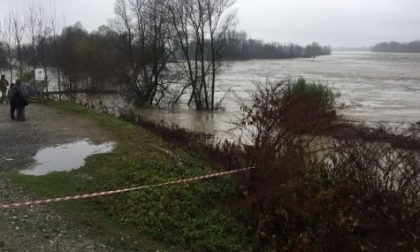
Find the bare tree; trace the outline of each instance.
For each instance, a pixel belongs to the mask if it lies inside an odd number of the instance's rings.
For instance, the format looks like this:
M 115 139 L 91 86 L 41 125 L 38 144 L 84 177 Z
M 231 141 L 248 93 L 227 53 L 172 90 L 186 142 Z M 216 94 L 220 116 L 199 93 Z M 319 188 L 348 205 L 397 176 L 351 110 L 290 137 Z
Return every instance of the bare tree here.
M 22 19 L 22 15 L 21 17 L 16 10 L 14 11 L 10 11 L 9 16 L 9 20 L 11 25 L 11 29 L 12 35 L 14 42 L 15 47 L 16 45 L 16 51 L 17 55 L 16 56 L 18 63 L 18 72 L 20 79 L 23 75 L 23 70 L 24 66 L 23 61 L 23 56 L 22 47 L 25 31 L 25 27 Z
M 131 87 L 129 90 L 134 91 L 136 100 L 139 105 L 147 103 L 151 104 L 160 102 L 160 98 L 155 99 L 158 92 L 164 95 L 162 91 L 166 89 L 166 85 L 170 79 L 168 79 L 167 63 L 172 53 L 171 40 L 171 31 L 166 7 L 168 0 L 118 0 L 116 4 L 115 11 L 118 17 L 117 26 L 117 30 L 124 42 L 124 51 L 127 57 L 130 68 L 129 82 Z
M 27 41 L 29 42 L 30 56 L 28 63 L 32 68 L 34 72 L 37 66 L 42 66 L 44 70 L 45 74 L 43 82 L 37 84 L 41 84 L 40 90 L 44 90 L 44 87 L 48 93 L 48 67 L 50 64 L 50 51 L 49 44 L 52 38 L 53 31 L 52 26 L 56 21 L 56 14 L 55 10 L 51 9 L 51 13 L 49 13 L 48 7 L 41 4 L 37 4 L 37 5 L 33 2 L 28 2 L 24 15 L 25 25 L 27 29 L 26 32 Z
M 53 58 L 54 64 L 56 68 L 57 74 L 57 80 L 59 96 L 59 100 L 63 99 L 62 98 L 62 93 L 61 95 L 62 90 L 61 83 L 62 78 L 61 77 L 61 68 L 62 64 L 61 59 L 61 44 L 59 40 L 59 34 L 60 30 L 64 23 L 64 21 L 63 20 L 60 24 L 60 20 L 58 20 L 57 13 L 55 6 L 52 6 L 50 13 L 49 25 L 50 25 L 52 40 L 52 45 L 54 54 Z
M 200 11 L 197 2 L 182 0 L 175 0 L 169 6 L 169 8 L 176 36 L 174 40 L 181 54 L 176 56 L 181 57 L 181 66 L 184 71 L 184 74 L 186 78 L 186 83 L 184 89 L 181 93 L 182 95 L 185 89 L 191 88 L 192 90 L 188 105 L 194 100 L 197 110 L 203 110 L 202 91 L 202 78 L 201 63 L 204 60 L 200 60 L 200 52 L 203 47 L 200 48 L 201 35 L 200 32 L 201 31 L 199 21 Z M 203 17 L 200 21 L 204 21 Z
M 4 19 L 2 32 L 1 34 L 2 40 L 5 46 L 7 56 L 7 60 L 8 68 L 10 76 L 10 82 L 13 82 L 13 41 L 14 43 L 13 36 L 13 24 L 11 20 L 11 16 L 9 15 L 8 17 Z
M 188 104 L 190 105 L 193 99 L 198 110 L 214 110 L 214 99 L 216 80 L 216 75 L 220 67 L 220 56 L 224 45 L 223 42 L 224 35 L 230 27 L 234 25 L 235 17 L 235 13 L 227 13 L 227 10 L 233 5 L 234 1 L 230 0 L 207 0 L 203 1 L 195 0 L 177 0 L 170 3 L 169 8 L 176 33 L 175 42 L 182 54 L 182 59 L 181 63 L 184 70 L 187 81 L 186 88 L 192 87 L 192 92 Z
M 115 12 L 118 18 L 114 23 L 114 27 L 121 36 L 123 40 L 124 44 L 125 53 L 127 57 L 132 71 L 133 71 L 137 68 L 134 59 L 134 53 L 133 46 L 134 36 L 133 25 L 134 21 L 132 16 L 130 16 L 128 4 L 127 0 L 117 0 L 115 6 Z
M 37 65 L 37 58 L 36 51 L 38 40 L 39 27 L 38 23 L 40 19 L 40 13 L 38 13 L 38 10 L 31 0 L 27 5 L 24 14 L 24 24 L 27 29 L 26 30 L 26 35 L 29 42 L 30 40 L 30 48 L 31 54 L 30 56 L 31 58 L 29 62 L 32 67 L 34 72 Z
M 55 37 L 57 26 L 57 17 L 55 8 L 51 7 L 49 10 L 46 6 L 38 5 L 38 14 L 36 30 L 37 38 L 37 61 L 42 65 L 45 74 L 44 79 L 45 88 L 48 94 L 48 85 L 49 79 L 48 68 L 51 64 L 51 45 L 53 42 Z
M 210 55 L 211 73 L 211 108 L 212 112 L 215 108 L 214 105 L 215 89 L 216 75 L 218 70 L 220 66 L 220 59 L 222 48 L 226 45 L 222 42 L 227 32 L 235 23 L 235 13 L 233 12 L 228 14 L 223 18 L 225 11 L 229 8 L 234 4 L 234 0 L 205 0 L 205 2 L 208 18 L 208 24 L 210 41 L 211 57 Z

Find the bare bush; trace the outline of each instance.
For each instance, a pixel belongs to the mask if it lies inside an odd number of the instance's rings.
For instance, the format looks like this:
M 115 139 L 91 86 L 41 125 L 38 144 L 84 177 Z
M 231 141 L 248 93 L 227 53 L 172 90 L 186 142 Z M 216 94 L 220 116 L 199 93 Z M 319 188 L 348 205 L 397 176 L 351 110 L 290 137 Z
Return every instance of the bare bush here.
M 248 155 L 257 167 L 252 173 L 249 182 L 248 196 L 244 202 L 244 208 L 249 210 L 249 216 L 245 216 L 253 231 L 254 249 L 258 251 L 335 251 L 339 250 L 352 251 L 413 251 L 419 243 L 419 191 L 420 179 L 419 153 L 409 148 L 405 149 L 395 146 L 412 146 L 406 144 L 418 141 L 416 129 L 396 132 L 383 128 L 368 130 L 351 130 L 352 134 L 348 134 L 348 128 L 344 127 L 346 134 L 340 134 L 340 123 L 336 121 L 334 95 L 326 86 L 298 81 L 269 82 L 259 86 L 252 107 L 243 107 L 246 114 L 242 124 L 251 129 L 251 138 L 254 145 L 247 148 Z M 325 137 L 331 129 L 338 138 Z M 325 146 L 320 150 L 313 146 Z

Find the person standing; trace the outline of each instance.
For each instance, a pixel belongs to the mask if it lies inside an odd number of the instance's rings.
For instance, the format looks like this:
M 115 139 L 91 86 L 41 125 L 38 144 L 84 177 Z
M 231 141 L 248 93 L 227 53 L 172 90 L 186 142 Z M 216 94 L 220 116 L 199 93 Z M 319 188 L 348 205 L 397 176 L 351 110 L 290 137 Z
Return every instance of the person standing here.
M 12 83 L 11 85 L 10 83 L 10 87 L 8 91 L 7 96 L 9 100 L 10 108 L 10 115 L 12 120 L 16 119 L 15 118 L 14 114 L 15 114 L 16 107 L 13 97 L 14 99 L 14 95 L 16 91 L 16 89 L 15 84 Z
M 13 101 L 17 111 L 17 121 L 25 121 L 25 108 L 28 104 L 28 102 L 25 96 L 23 88 L 24 88 L 22 83 L 20 80 L 16 80 L 16 88 L 15 92 L 13 96 Z
M 4 99 L 5 100 L 7 93 L 7 88 L 9 85 L 8 81 L 5 79 L 5 75 L 1 75 L 0 84 L 0 91 L 2 96 L 1 97 L 0 103 L 3 104 Z

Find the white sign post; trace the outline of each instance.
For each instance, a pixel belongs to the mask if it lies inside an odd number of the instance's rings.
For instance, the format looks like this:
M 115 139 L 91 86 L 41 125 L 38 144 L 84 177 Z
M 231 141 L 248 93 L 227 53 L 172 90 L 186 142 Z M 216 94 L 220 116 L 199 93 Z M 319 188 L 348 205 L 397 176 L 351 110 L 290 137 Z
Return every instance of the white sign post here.
M 44 69 L 40 68 L 36 68 L 38 69 L 35 69 L 35 80 L 38 81 L 44 81 L 45 79 L 45 74 Z

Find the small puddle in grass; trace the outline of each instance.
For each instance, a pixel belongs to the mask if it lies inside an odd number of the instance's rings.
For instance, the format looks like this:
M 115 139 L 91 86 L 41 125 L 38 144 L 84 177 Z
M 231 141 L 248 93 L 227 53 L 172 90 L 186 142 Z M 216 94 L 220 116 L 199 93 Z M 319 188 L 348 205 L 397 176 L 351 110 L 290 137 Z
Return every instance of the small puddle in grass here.
M 34 166 L 20 172 L 21 174 L 35 176 L 42 176 L 52 172 L 63 171 L 70 171 L 82 167 L 85 163 L 85 159 L 90 156 L 96 154 L 109 153 L 113 151 L 115 146 L 115 142 L 108 142 L 98 145 L 96 145 L 87 139 L 84 140 L 58 146 L 50 147 L 40 150 L 33 158 L 36 162 Z

